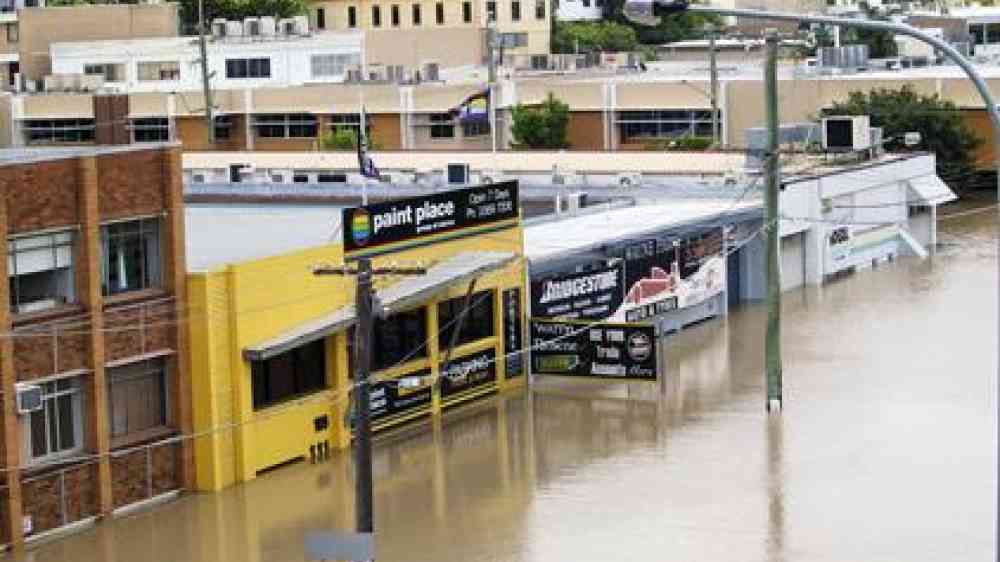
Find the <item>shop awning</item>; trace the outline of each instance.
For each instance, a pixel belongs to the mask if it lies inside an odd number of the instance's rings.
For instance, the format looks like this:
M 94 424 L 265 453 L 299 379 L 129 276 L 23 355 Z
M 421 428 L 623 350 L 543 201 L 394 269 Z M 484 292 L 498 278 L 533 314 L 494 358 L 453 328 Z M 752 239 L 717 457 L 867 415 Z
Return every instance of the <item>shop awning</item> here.
M 400 282 L 378 292 L 381 309 L 380 313 L 384 316 L 422 304 L 454 285 L 468 282 L 483 275 L 502 268 L 515 259 L 515 254 L 508 252 L 464 252 L 448 258 L 430 267 L 425 275 L 408 276 Z
M 453 286 L 502 268 L 517 257 L 512 252 L 464 252 L 450 257 L 430 267 L 425 275 L 410 276 L 395 284 L 377 292 L 380 306 L 376 313 L 385 316 L 395 312 L 420 305 Z M 244 348 L 243 357 L 249 361 L 265 360 L 295 348 L 326 337 L 351 326 L 356 322 L 356 306 L 348 305 L 329 314 L 304 323 L 278 336 L 255 345 Z
M 915 204 L 935 206 L 949 202 L 958 199 L 955 194 L 935 173 L 906 180 L 909 186 L 910 200 L 911 205 Z

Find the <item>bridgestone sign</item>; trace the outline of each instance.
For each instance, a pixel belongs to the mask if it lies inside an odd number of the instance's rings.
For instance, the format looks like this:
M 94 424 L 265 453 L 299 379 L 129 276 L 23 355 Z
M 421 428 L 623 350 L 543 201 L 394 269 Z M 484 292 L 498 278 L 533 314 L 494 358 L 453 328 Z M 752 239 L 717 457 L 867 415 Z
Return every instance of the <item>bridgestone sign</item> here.
M 623 294 L 622 285 L 623 273 L 620 265 L 598 270 L 546 279 L 531 282 L 532 317 L 572 319 L 603 319 L 614 313 L 621 306 Z

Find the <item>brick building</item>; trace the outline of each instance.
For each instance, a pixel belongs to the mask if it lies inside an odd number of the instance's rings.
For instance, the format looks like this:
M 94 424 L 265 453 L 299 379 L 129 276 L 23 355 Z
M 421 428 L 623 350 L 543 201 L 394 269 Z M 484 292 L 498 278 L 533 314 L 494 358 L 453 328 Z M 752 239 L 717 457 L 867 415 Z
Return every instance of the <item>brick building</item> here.
M 172 144 L 125 147 L 0 151 L 0 225 L 7 234 L 6 254 L 0 261 L 10 282 L 2 287 L 10 306 L 0 308 L 0 413 L 3 473 L 0 494 L 0 543 L 16 543 L 71 524 L 83 524 L 115 513 L 118 509 L 182 489 L 191 478 L 189 445 L 175 436 L 189 430 L 185 324 L 178 321 L 185 309 L 185 269 L 180 149 Z

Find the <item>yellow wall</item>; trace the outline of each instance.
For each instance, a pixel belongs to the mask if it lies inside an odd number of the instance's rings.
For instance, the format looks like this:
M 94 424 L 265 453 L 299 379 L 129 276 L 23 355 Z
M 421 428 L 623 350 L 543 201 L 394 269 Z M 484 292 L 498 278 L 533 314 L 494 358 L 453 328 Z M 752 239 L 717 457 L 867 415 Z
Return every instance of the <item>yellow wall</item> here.
M 342 247 L 337 244 L 229 266 L 222 270 L 189 275 L 189 293 L 192 305 L 191 349 L 194 392 L 195 431 L 201 434 L 196 443 L 197 488 L 203 490 L 217 490 L 240 481 L 253 479 L 258 471 L 311 454 L 309 446 L 326 440 L 335 449 L 349 445 L 349 432 L 345 426 L 347 375 L 346 336 L 343 331 L 327 339 L 327 390 L 258 410 L 253 410 L 250 365 L 241 355 L 244 348 L 270 339 L 355 301 L 353 279 L 336 276 L 315 276 L 309 273 L 312 265 L 343 263 Z M 518 219 L 501 231 L 445 240 L 440 236 L 437 243 L 394 252 L 373 258 L 374 265 L 422 263 L 427 266 L 457 253 L 471 251 L 510 251 L 522 255 L 522 234 Z M 495 336 L 456 348 L 452 358 L 495 347 L 497 384 L 462 397 L 470 399 L 495 388 L 500 389 L 523 386 L 524 375 L 510 382 L 504 380 L 502 312 L 502 288 L 523 286 L 523 264 L 520 258 L 505 269 L 477 279 L 475 290 L 494 289 Z M 444 352 L 432 337 L 426 357 L 373 375 L 377 378 L 396 377 L 428 367 L 435 376 Z M 437 301 L 465 295 L 468 285 L 463 282 L 428 303 L 427 334 L 437 333 Z M 331 424 L 327 431 L 315 432 L 312 420 L 325 413 Z M 400 278 L 379 278 L 375 289 L 397 282 Z M 443 406 L 435 394 L 431 411 L 438 414 Z M 521 311 L 526 310 L 523 289 Z

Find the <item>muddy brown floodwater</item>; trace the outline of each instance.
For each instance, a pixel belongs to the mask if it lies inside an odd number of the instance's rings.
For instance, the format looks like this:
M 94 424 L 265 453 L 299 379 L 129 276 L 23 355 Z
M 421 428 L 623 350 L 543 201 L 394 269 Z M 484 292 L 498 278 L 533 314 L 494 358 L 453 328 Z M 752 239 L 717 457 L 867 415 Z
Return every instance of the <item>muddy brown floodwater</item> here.
M 995 489 L 994 426 L 998 282 L 994 238 L 996 214 L 990 211 L 942 221 L 939 255 L 929 261 L 902 260 L 819 287 L 784 294 L 785 411 L 778 417 L 765 416 L 762 368 L 763 306 L 751 305 L 732 310 L 727 319 L 707 322 L 671 338 L 665 345 L 669 359 L 663 385 L 540 380 L 531 394 L 503 396 L 448 415 L 439 423 L 411 428 L 377 439 L 375 463 L 378 561 L 437 562 L 518 561 L 963 561 L 992 560 Z M 173 503 L 29 551 L 24 560 L 52 562 L 262 562 L 303 560 L 303 536 L 308 530 L 351 527 L 352 488 L 350 455 L 340 454 L 324 464 L 287 466 L 219 494 L 186 496 Z

